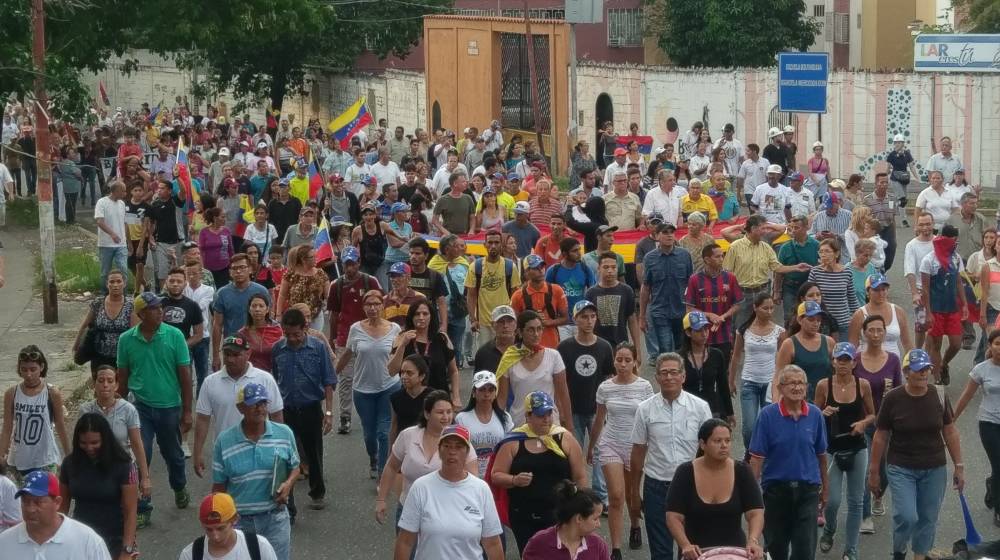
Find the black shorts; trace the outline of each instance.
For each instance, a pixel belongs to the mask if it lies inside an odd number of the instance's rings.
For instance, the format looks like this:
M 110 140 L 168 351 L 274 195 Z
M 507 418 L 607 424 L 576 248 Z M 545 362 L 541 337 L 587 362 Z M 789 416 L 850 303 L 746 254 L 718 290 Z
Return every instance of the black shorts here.
M 144 240 L 132 240 L 130 239 L 127 241 L 128 245 L 128 251 L 127 264 L 129 268 L 133 268 L 138 264 L 145 264 L 148 253 L 148 243 Z M 142 247 L 143 251 L 141 256 L 137 256 L 137 248 Z

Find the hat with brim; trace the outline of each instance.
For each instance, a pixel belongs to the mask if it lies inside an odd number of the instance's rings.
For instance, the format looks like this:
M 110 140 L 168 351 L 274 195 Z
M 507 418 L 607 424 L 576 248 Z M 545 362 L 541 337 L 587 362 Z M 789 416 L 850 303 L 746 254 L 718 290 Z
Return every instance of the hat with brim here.
M 857 351 L 854 345 L 849 342 L 840 342 L 835 345 L 832 353 L 833 359 L 844 358 L 854 359 L 856 357 Z
M 823 310 L 820 304 L 814 301 L 807 301 L 799 304 L 797 311 L 797 316 L 815 317 L 822 314 Z
M 595 311 L 599 310 L 594 302 L 584 299 L 575 303 L 573 309 L 573 317 L 575 317 L 582 312 L 587 309 L 591 309 Z
M 145 309 L 161 307 L 164 299 L 151 292 L 143 292 L 134 299 L 133 306 L 134 310 L 137 314 Z
M 551 395 L 542 391 L 536 391 L 526 395 L 524 402 L 524 406 L 526 413 L 536 416 L 543 416 L 552 412 L 555 408 L 555 404 Z
M 486 386 L 498 387 L 498 383 L 495 375 L 491 371 L 483 370 L 478 372 L 473 376 L 472 385 L 474 389 L 479 389 Z
M 469 431 L 465 426 L 453 424 L 443 429 L 439 438 L 439 445 L 448 438 L 456 439 L 461 441 L 470 449 L 472 449 L 471 438 Z
M 237 404 L 243 404 L 247 406 L 252 406 L 262 402 L 267 402 L 269 399 L 267 391 L 263 385 L 256 383 L 249 383 L 237 391 Z
M 911 371 L 922 371 L 926 369 L 931 368 L 933 364 L 929 355 L 925 350 L 919 349 L 913 349 L 904 356 L 902 363 L 902 367 Z
M 697 311 L 692 311 L 685 315 L 682 321 L 683 329 L 688 330 L 697 331 L 709 327 L 711 323 L 703 312 Z
M 58 477 L 54 474 L 43 470 L 37 470 L 29 473 L 24 479 L 24 483 L 21 488 L 15 494 L 15 499 L 20 498 L 26 494 L 36 497 L 55 497 L 60 495 L 60 489 Z

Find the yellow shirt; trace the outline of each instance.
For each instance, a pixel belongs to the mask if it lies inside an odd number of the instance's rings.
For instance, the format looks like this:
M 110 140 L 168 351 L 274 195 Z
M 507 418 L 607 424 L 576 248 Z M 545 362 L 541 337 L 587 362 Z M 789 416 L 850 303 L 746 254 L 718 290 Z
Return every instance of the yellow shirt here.
M 297 176 L 293 177 L 289 182 L 289 196 L 296 198 L 305 206 L 309 199 L 310 187 L 310 180 L 307 174 L 307 176 L 300 178 Z
M 761 241 L 755 244 L 744 237 L 733 242 L 726 253 L 722 267 L 735 275 L 740 286 L 744 288 L 757 288 L 770 281 L 770 273 L 781 266 L 772 247 L 768 243 Z
M 482 258 L 481 273 L 479 284 L 477 311 L 477 317 L 481 322 L 489 323 L 493 309 L 501 305 L 509 305 L 511 300 L 506 279 L 506 265 L 503 258 L 494 263 L 489 262 L 486 258 Z M 509 289 L 512 291 L 521 285 L 521 278 L 517 265 L 512 263 Z M 466 288 L 475 288 L 477 281 L 476 274 L 478 265 L 474 263 L 470 268 L 465 283 Z
M 714 221 L 718 219 L 718 213 L 714 202 L 708 195 L 701 194 L 697 201 L 692 200 L 689 195 L 685 195 L 681 201 L 681 209 L 682 213 L 685 217 L 694 212 L 699 212 L 705 215 L 709 221 Z

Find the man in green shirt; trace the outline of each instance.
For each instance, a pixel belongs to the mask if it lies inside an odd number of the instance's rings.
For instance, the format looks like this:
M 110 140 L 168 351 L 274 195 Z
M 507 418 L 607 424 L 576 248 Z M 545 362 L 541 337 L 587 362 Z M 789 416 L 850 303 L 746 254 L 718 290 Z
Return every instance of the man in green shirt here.
M 135 298 L 133 308 L 140 320 L 139 324 L 124 332 L 119 339 L 117 351 L 118 385 L 132 392 L 135 398 L 134 404 L 139 413 L 141 434 L 147 461 L 152 459 L 152 445 L 154 436 L 168 469 L 170 486 L 174 491 L 176 508 L 185 509 L 191 500 L 186 487 L 185 459 L 180 437 L 192 427 L 192 382 L 190 368 L 190 356 L 184 335 L 180 330 L 163 322 L 163 299 L 150 292 L 145 292 Z
M 781 246 L 778 251 L 777 258 L 780 263 L 788 266 L 804 263 L 814 266 L 818 263 L 818 256 L 819 242 L 809 234 L 809 218 L 804 215 L 794 215 L 788 223 L 788 229 L 792 239 Z M 784 313 L 784 324 L 788 324 L 789 319 L 796 312 L 798 305 L 797 293 L 802 284 L 807 282 L 809 271 L 783 273 L 775 272 L 774 287 L 774 295 L 780 294 Z

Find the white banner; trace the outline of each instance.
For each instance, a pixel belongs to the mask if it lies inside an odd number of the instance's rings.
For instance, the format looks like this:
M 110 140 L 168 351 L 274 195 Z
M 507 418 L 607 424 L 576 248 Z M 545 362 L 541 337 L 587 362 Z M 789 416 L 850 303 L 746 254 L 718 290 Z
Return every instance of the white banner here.
M 109 157 L 105 158 L 100 158 L 100 166 L 105 182 L 106 182 L 112 178 L 117 162 L 117 157 Z M 152 162 L 157 156 L 157 152 L 146 152 L 143 156 L 143 165 L 147 168 L 151 167 Z
M 1000 72 L 1000 34 L 919 34 L 914 41 L 914 70 L 928 72 L 973 72 L 977 73 Z

